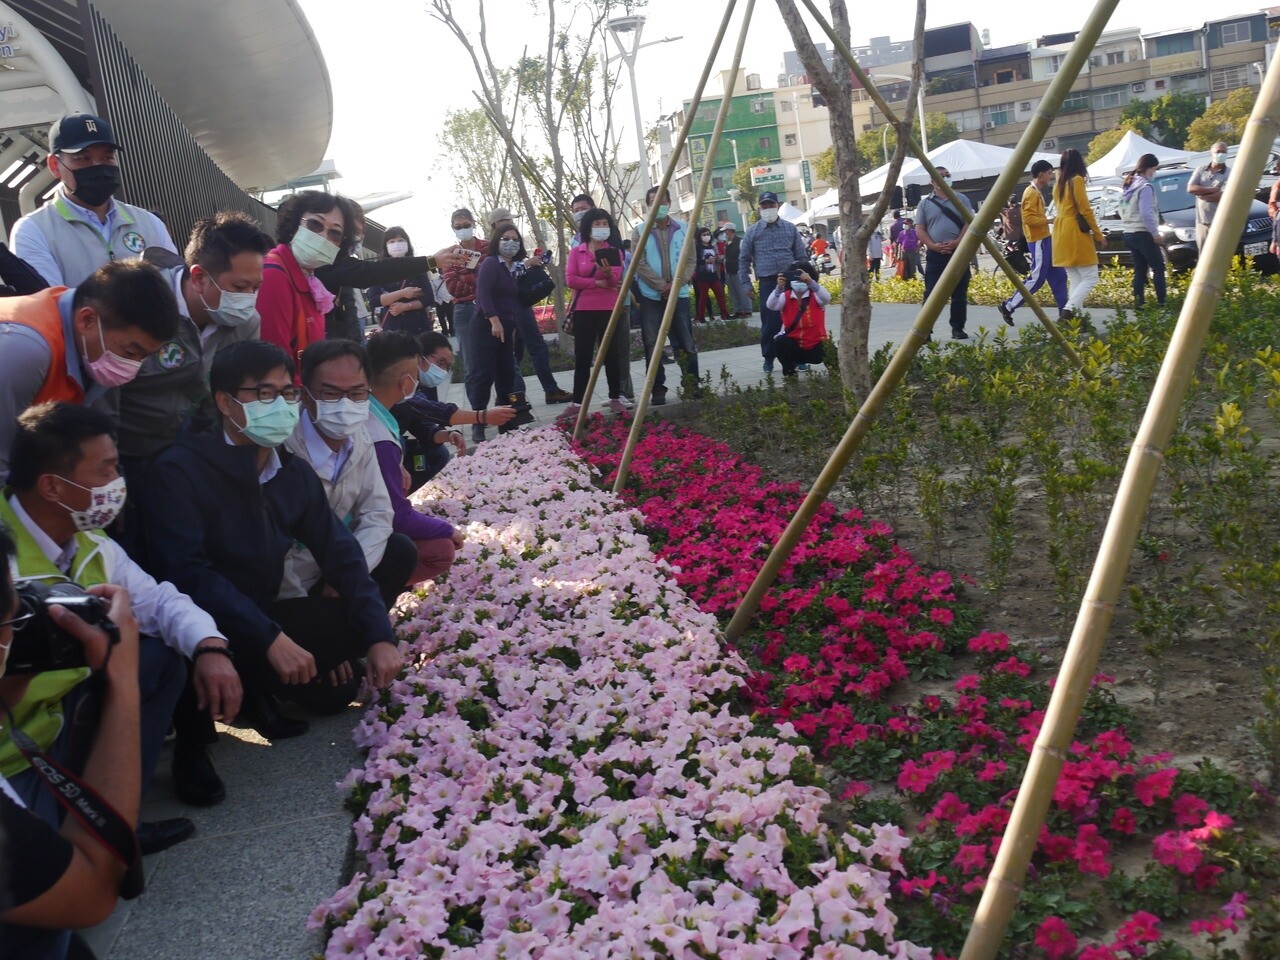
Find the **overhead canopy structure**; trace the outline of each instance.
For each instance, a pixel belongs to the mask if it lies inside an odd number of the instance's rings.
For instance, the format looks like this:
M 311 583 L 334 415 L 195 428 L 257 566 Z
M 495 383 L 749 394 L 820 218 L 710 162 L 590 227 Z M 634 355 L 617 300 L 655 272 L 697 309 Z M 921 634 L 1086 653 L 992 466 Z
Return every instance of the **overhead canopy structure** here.
M 779 207 L 779 215 L 781 219 L 791 223 L 796 223 L 807 222 L 807 214 L 789 202 L 784 201 Z
M 206 152 L 244 190 L 254 190 L 281 183 L 316 168 L 322 162 L 332 129 L 333 99 L 329 75 L 317 39 L 296 0 L 164 0 L 163 4 L 133 0 L 92 0 L 154 84 Z
M 1089 178 L 1108 178 L 1123 175 L 1134 170 L 1138 158 L 1147 153 L 1155 155 L 1162 165 L 1178 163 L 1185 163 L 1192 154 L 1188 152 L 1164 146 L 1146 139 L 1134 131 L 1126 131 L 1116 145 L 1106 154 L 1088 167 Z
M 1008 167 L 1014 155 L 1013 149 L 971 140 L 958 139 L 930 150 L 927 155 L 934 166 L 946 169 L 955 183 L 999 176 Z M 922 185 L 929 183 L 931 177 L 917 158 L 909 158 L 903 163 L 898 181 L 899 185 L 917 184 Z M 864 199 L 882 191 L 890 169 L 887 163 L 871 171 L 860 180 L 860 190 Z M 1047 153 L 1035 153 L 1027 166 L 1042 158 L 1058 165 L 1059 155 Z
M 1012 149 L 970 140 L 956 140 L 929 151 L 927 155 L 935 166 L 946 168 L 955 183 L 997 176 L 1007 168 L 1014 153 Z M 808 216 L 810 222 L 833 218 L 839 215 L 839 193 L 834 188 L 812 200 Z M 887 179 L 888 165 L 882 165 L 863 176 L 859 182 L 860 192 L 864 202 L 872 198 L 882 190 Z M 929 183 L 929 175 L 918 159 L 910 158 L 904 161 L 897 184 L 904 186 L 910 184 L 923 185 Z M 1060 157 L 1047 153 L 1035 153 L 1030 162 L 1045 158 L 1057 167 Z

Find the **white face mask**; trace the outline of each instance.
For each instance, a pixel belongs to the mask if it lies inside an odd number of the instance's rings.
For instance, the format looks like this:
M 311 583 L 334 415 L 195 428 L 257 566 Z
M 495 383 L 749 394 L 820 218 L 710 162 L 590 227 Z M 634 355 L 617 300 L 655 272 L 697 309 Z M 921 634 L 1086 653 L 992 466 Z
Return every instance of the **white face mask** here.
M 579 211 L 573 211 L 572 216 L 575 224 L 580 224 L 582 219 L 586 212 L 584 209 Z
M 228 328 L 238 328 L 257 319 L 259 315 L 256 309 L 256 292 L 225 291 L 210 277 L 210 281 L 220 292 L 219 306 L 211 307 L 201 294 L 201 302 L 216 325 Z
M 459 228 L 454 231 L 456 239 L 460 241 L 467 241 L 472 239 L 474 235 L 474 227 L 466 227 L 464 228 Z
M 332 439 L 339 440 L 348 439 L 355 435 L 367 420 L 369 415 L 369 401 L 356 401 L 344 397 L 334 401 L 316 400 L 316 414 L 314 420 L 315 425 L 320 432 Z
M 791 281 L 790 284 L 792 290 L 796 296 L 808 295 L 809 288 L 807 283 L 800 281 Z
M 1216 151 L 1211 154 L 1212 163 L 1215 165 L 1221 165 L 1225 163 L 1226 155 L 1225 153 Z
M 300 266 L 307 270 L 313 270 L 333 263 L 339 252 L 338 246 L 319 234 L 315 233 L 301 225 L 289 245 Z
M 394 239 L 387 242 L 386 246 L 387 252 L 392 258 L 399 258 L 407 255 L 409 245 L 407 241 L 398 239 Z
M 119 476 L 107 484 L 100 486 L 88 488 L 62 477 L 63 481 L 90 493 L 89 506 L 83 510 L 76 510 L 64 504 L 59 503 L 71 516 L 77 530 L 84 532 L 102 529 L 111 524 L 121 512 L 127 496 L 126 483 L 124 476 Z
M 777 207 L 760 208 L 760 219 L 767 224 L 772 224 L 778 220 L 779 214 Z
M 520 247 L 520 241 L 516 240 L 501 240 L 499 243 L 499 251 L 502 256 L 510 258 L 518 254 Z
M 609 239 L 610 233 L 610 229 L 607 227 L 593 227 L 591 231 L 591 236 L 594 241 L 605 241 Z

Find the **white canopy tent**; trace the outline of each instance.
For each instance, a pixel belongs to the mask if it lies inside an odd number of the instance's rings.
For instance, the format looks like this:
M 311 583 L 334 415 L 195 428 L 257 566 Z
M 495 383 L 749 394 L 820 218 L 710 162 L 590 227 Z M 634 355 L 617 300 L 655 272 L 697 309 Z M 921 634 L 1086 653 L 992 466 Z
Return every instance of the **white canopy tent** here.
M 929 151 L 927 155 L 935 167 L 945 167 L 950 173 L 955 183 L 996 176 L 1007 168 L 1014 153 L 1013 149 L 967 140 L 956 140 Z M 810 221 L 826 219 L 838 215 L 838 190 L 832 189 L 812 200 L 809 216 Z M 887 178 L 888 165 L 883 165 L 861 177 L 859 187 L 864 201 L 882 191 Z M 904 161 L 898 181 L 898 185 L 917 184 L 923 185 L 929 183 L 929 174 L 918 159 L 910 158 Z M 1035 153 L 1027 166 L 1043 158 L 1057 165 L 1059 157 L 1048 153 Z
M 1184 163 L 1193 155 L 1189 152 L 1164 146 L 1151 141 L 1132 131 L 1126 131 L 1115 147 L 1088 167 L 1089 178 L 1110 178 L 1132 172 L 1139 157 L 1147 153 L 1155 155 L 1162 165 Z
M 789 202 L 785 201 L 779 206 L 779 215 L 780 219 L 793 223 L 797 223 L 808 222 L 806 213 Z

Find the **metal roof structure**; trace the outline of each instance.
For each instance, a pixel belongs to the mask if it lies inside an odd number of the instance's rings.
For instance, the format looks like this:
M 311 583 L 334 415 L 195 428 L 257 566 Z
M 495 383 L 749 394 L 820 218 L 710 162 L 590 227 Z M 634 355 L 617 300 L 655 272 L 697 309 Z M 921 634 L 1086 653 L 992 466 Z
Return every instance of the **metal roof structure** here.
M 305 16 L 295 0 L 93 0 L 138 64 L 211 158 L 243 189 L 252 190 L 283 182 L 316 169 L 324 158 L 333 123 L 333 92 L 322 52 Z

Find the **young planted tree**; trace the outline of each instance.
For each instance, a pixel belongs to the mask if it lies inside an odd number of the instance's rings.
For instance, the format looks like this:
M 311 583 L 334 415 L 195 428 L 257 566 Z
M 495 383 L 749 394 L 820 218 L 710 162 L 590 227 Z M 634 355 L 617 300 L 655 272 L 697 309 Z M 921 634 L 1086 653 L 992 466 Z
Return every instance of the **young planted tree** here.
M 449 110 L 439 136 L 443 155 L 454 159 L 448 166 L 448 172 L 453 179 L 459 204 L 469 207 L 480 217 L 489 209 L 514 206 L 518 200 L 506 153 L 505 144 L 483 109 Z
M 906 151 L 906 137 L 897 138 L 886 183 L 865 218 L 859 185 L 864 163 L 857 149 L 852 106 L 853 80 L 847 65 L 838 57 L 829 69 L 810 35 L 794 0 L 778 0 L 778 6 L 813 88 L 824 97 L 829 108 L 829 124 L 834 153 L 834 175 L 828 179 L 838 188 L 840 203 L 840 232 L 844 249 L 840 319 L 839 369 L 853 409 L 871 390 L 869 339 L 871 308 L 869 279 L 865 267 L 868 238 L 887 212 Z M 913 50 L 915 56 L 907 102 L 915 103 L 923 70 L 925 0 L 917 0 Z M 829 0 L 832 27 L 845 43 L 850 44 L 851 26 L 846 0 Z

